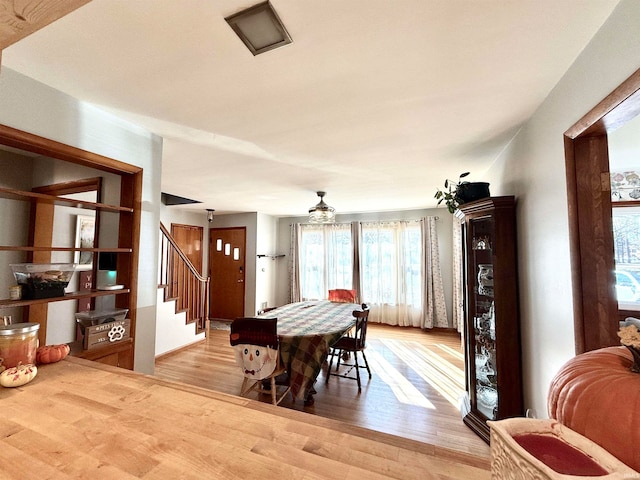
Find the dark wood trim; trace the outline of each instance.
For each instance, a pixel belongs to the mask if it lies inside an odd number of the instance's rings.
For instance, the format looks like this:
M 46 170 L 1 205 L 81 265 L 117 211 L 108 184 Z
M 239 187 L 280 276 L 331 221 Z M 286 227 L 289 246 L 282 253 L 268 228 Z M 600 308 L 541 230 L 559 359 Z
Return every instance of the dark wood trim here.
M 33 188 L 32 191 L 35 192 L 55 196 L 59 196 L 96 191 L 96 203 L 101 203 L 102 190 L 101 192 L 102 180 L 101 176 L 84 179 L 37 187 Z
M 640 207 L 640 201 L 637 201 L 631 200 L 629 201 L 613 201 L 611 202 L 612 208 L 616 208 L 635 207 Z
M 108 291 L 104 290 L 83 290 L 72 293 L 67 293 L 61 297 L 57 297 L 41 299 L 25 300 L 0 300 L 0 307 L 12 307 L 48 304 L 54 302 L 77 299 L 87 297 L 98 297 L 112 295 L 125 295 L 130 293 L 130 289 L 126 288 L 119 290 L 112 290 Z
M 107 157 L 74 147 L 67 145 L 4 125 L 0 125 L 0 144 L 50 157 L 120 175 L 125 174 L 134 174 L 142 171 L 142 168 L 132 165 Z
M 583 295 L 582 284 L 582 269 L 580 239 L 579 232 L 577 190 L 575 155 L 573 139 L 564 136 L 566 171 L 568 207 L 569 233 L 570 260 L 572 266 L 571 275 L 573 290 L 574 338 L 576 352 L 584 352 L 585 339 L 582 302 Z
M 609 176 L 608 133 L 620 127 L 640 113 L 640 70 L 637 71 L 564 133 L 569 229 L 573 291 L 575 347 L 577 353 L 618 344 L 617 334 L 619 313 L 615 293 L 615 285 L 612 222 L 611 213 L 612 207 Z
M 628 122 L 640 113 L 640 68 L 611 93 L 564 133 L 567 138 L 574 139 L 580 136 L 605 135 L 609 132 L 613 131 Z

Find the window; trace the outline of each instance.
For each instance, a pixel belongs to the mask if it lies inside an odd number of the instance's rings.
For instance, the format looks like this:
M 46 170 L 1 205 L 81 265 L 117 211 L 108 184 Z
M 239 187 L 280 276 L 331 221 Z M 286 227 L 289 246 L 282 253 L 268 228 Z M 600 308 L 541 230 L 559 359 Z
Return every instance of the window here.
M 422 290 L 421 286 L 422 266 L 422 238 L 420 225 L 416 222 L 391 222 L 387 223 L 362 223 L 361 259 L 361 275 L 362 297 L 375 304 L 398 305 L 409 305 L 418 309 L 422 309 Z
M 618 302 L 631 309 L 640 309 L 640 207 L 620 207 L 612 209 L 616 283 L 616 293 Z
M 302 299 L 307 300 L 325 299 L 329 289 L 339 288 L 352 289 L 353 275 L 353 245 L 350 224 L 333 224 L 329 225 L 302 225 L 299 256 L 300 260 L 300 283 Z
M 297 300 L 323 300 L 328 298 L 328 290 L 338 288 L 357 290 L 357 301 L 367 303 L 371 308 L 369 320 L 376 323 L 426 328 L 450 326 L 447 316 L 440 269 L 436 228 L 436 217 L 426 217 L 419 220 L 320 225 L 293 225 L 295 266 L 292 271 L 292 288 L 291 297 Z

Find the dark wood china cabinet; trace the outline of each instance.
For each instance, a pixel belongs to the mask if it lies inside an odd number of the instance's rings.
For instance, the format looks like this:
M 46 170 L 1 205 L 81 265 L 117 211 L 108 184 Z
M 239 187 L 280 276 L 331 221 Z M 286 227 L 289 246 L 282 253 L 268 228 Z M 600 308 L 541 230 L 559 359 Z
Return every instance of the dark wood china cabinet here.
M 455 215 L 463 221 L 463 239 L 465 294 L 465 371 L 470 410 L 464 417 L 464 423 L 488 443 L 490 431 L 486 421 L 523 415 L 523 394 L 522 389 L 516 242 L 515 199 L 512 195 L 488 198 L 461 205 Z

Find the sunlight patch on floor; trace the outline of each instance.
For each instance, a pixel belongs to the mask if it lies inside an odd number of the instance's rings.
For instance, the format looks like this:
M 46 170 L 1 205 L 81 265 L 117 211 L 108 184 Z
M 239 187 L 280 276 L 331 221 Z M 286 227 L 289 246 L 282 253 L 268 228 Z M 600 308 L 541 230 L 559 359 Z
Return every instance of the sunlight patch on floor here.
M 455 349 L 454 349 L 447 345 L 443 344 L 434 344 L 434 347 L 436 347 L 440 349 L 446 353 L 447 354 L 452 356 L 453 357 L 463 361 L 464 359 L 464 355 L 462 351 Z
M 410 342 L 387 339 L 381 339 L 381 342 L 410 368 L 416 372 L 419 376 L 434 388 L 450 403 L 458 409 L 459 398 L 464 390 L 464 373 L 462 370 L 443 359 L 442 357 L 416 342 Z
M 396 369 L 383 358 L 379 353 L 372 349 L 368 349 L 366 353 L 369 365 L 372 371 L 372 375 L 378 376 L 382 381 L 388 385 L 399 402 L 424 408 L 431 409 L 435 409 L 434 405 Z M 362 374 L 366 375 L 366 372 L 361 372 Z

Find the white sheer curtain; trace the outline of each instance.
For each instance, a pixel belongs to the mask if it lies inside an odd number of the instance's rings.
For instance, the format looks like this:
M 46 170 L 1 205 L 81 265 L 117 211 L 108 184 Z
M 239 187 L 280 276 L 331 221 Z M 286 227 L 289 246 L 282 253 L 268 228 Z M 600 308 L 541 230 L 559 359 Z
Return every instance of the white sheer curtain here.
M 300 224 L 300 234 L 298 238 L 298 258 L 300 282 L 300 296 L 302 300 L 326 299 L 328 295 L 328 290 L 338 288 L 353 289 L 353 256 L 352 225 L 348 224 Z
M 464 297 L 463 274 L 462 223 L 454 216 L 453 223 L 453 240 L 452 244 L 453 262 L 453 278 L 452 315 L 453 326 L 458 332 L 462 332 L 464 328 Z
M 371 306 L 369 321 L 393 325 L 421 327 L 423 315 L 422 288 L 421 278 L 423 273 L 422 236 L 420 225 L 417 221 L 398 221 L 394 222 L 362 222 L 361 227 L 360 250 L 360 283 L 362 290 L 362 301 Z
M 423 279 L 425 304 L 422 328 L 431 328 L 435 327 L 448 328 L 449 326 L 446 311 L 446 304 L 444 294 L 441 270 L 439 258 L 439 248 L 435 217 L 426 217 L 421 220 L 421 224 L 423 240 L 423 255 L 425 260 L 423 264 L 425 268 Z
M 299 269 L 299 254 L 300 228 L 300 224 L 291 224 L 290 249 L 290 261 L 289 265 L 290 289 L 290 303 L 299 302 L 301 298 L 301 293 Z

